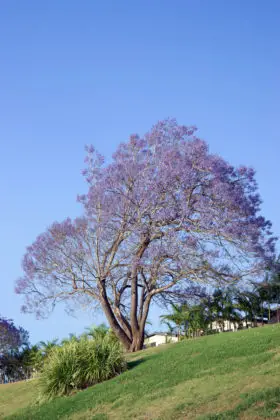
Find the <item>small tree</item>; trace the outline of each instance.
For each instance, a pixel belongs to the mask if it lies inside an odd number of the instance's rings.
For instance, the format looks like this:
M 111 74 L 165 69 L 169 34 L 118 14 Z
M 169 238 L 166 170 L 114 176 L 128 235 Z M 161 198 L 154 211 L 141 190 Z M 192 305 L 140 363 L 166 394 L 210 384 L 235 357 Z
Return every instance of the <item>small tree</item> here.
M 94 339 L 95 339 L 100 337 L 101 339 L 105 337 L 109 332 L 109 328 L 103 323 L 98 326 L 94 326 L 88 327 L 86 329 L 85 335 Z
M 238 312 L 238 308 L 235 302 L 235 294 L 233 289 L 229 288 L 220 288 L 213 291 L 213 295 L 210 299 L 208 306 L 211 314 L 211 320 L 217 322 L 222 330 L 223 332 L 225 327 L 225 322 L 230 322 L 237 325 L 240 321 L 240 316 Z
M 70 333 L 68 337 L 69 338 L 65 338 L 61 340 L 61 345 L 62 345 L 73 342 L 78 342 L 80 339 L 80 337 L 75 334 L 71 333 Z M 84 335 L 87 335 L 85 332 Z
M 187 334 L 187 326 L 189 317 L 189 313 L 188 308 L 186 304 L 182 305 L 171 304 L 171 305 L 173 312 L 169 314 L 161 315 L 162 322 L 166 324 L 169 328 L 170 330 L 170 322 L 174 324 L 176 327 L 179 339 L 183 330 L 185 335 Z
M 188 335 L 194 337 L 199 336 L 202 334 L 207 333 L 208 330 L 210 325 L 211 319 L 207 310 L 207 309 L 203 303 L 202 303 L 195 305 L 191 306 L 190 311 L 189 309 L 188 330 Z
M 34 346 L 29 346 L 24 349 L 22 353 L 22 358 L 23 364 L 27 373 L 27 377 L 29 377 L 35 375 L 41 370 L 43 366 L 44 358 L 42 353 L 38 345 L 32 345 Z
M 268 311 L 268 319 L 270 320 L 271 305 L 277 305 L 277 322 L 280 322 L 279 304 L 280 306 L 280 285 L 279 264 L 278 260 L 275 265 L 276 267 L 276 271 L 272 271 L 271 275 L 266 275 L 265 281 L 258 283 L 253 283 L 254 288 L 255 292 L 258 296 L 261 303 L 261 310 L 260 310 L 262 318 L 263 318 L 265 312 Z
M 262 317 L 263 315 L 263 303 L 262 298 L 258 291 L 250 290 L 246 290 L 248 291 L 239 292 L 236 297 L 237 302 L 237 306 L 241 311 L 245 313 L 246 326 L 248 320 L 256 325 L 258 317 Z
M 186 337 L 195 337 L 205 332 L 209 329 L 210 319 L 208 308 L 205 306 L 204 299 L 198 304 L 189 304 L 185 303 L 180 305 L 171 305 L 172 309 L 172 313 L 163 315 L 161 315 L 162 322 L 167 326 L 170 332 L 177 331 L 179 338 L 182 334 Z
M 276 304 L 277 306 L 277 321 L 279 324 L 280 320 L 280 313 L 279 309 L 280 305 L 280 277 L 279 264 L 279 260 L 278 258 L 277 265 L 277 271 L 273 272 L 270 282 L 269 289 L 269 293 L 270 303 Z
M 52 350 L 56 347 L 57 347 L 58 343 L 58 339 L 57 338 L 50 341 L 40 341 L 39 345 L 39 349 L 43 357 L 47 357 Z
M 143 347 L 145 326 L 151 303 L 170 297 L 184 296 L 187 289 L 193 283 L 236 282 L 253 273 L 257 275 L 273 256 L 275 239 L 270 235 L 271 224 L 259 215 L 260 202 L 253 170 L 245 167 L 235 168 L 220 157 L 209 153 L 206 143 L 195 136 L 195 127 L 179 126 L 175 120 L 167 120 L 158 123 L 142 138 L 133 134 L 127 143 L 120 144 L 110 164 L 104 166 L 104 159 L 91 146 L 87 148 L 86 168 L 84 174 L 89 185 L 88 194 L 78 197 L 84 208 L 84 216 L 73 221 L 67 219 L 61 223 L 55 223 L 28 248 L 23 261 L 24 276 L 17 281 L 16 292 L 25 295 L 24 311 L 34 312 L 39 316 L 44 316 L 59 302 L 81 304 L 86 302 L 92 307 L 94 301 L 102 309 L 112 330 L 130 352 Z

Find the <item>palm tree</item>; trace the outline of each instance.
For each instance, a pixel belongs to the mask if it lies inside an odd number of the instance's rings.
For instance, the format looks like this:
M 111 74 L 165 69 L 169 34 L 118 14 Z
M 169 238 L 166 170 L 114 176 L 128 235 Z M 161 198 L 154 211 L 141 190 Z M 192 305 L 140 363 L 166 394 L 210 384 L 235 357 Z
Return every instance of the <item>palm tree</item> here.
M 163 322 L 168 328 L 171 333 L 173 332 L 176 327 L 179 337 L 180 339 L 181 332 L 184 332 L 185 337 L 194 337 L 198 336 L 202 332 L 207 330 L 211 319 L 209 316 L 209 312 L 204 300 L 199 304 L 193 305 L 189 305 L 185 303 L 181 305 L 172 305 L 173 313 L 164 315 L 161 316 Z
M 248 320 L 252 320 L 252 313 L 250 300 L 249 300 L 247 295 L 244 293 L 238 293 L 236 296 L 236 307 L 239 311 L 244 313 L 245 317 L 246 328 L 248 328 Z
M 273 291 L 273 290 L 270 284 L 266 283 L 261 283 L 263 284 L 258 285 L 256 289 L 256 294 L 258 294 L 260 302 L 261 315 L 262 319 L 262 324 L 264 324 L 264 317 L 265 311 L 267 310 L 268 314 L 268 320 L 270 320 L 270 304 L 272 303 Z M 266 309 L 265 307 L 266 304 L 269 307 Z
M 248 320 L 256 325 L 257 319 L 261 315 L 263 319 L 264 308 L 263 303 L 263 299 L 258 290 L 254 291 L 250 291 L 240 292 L 236 295 L 237 306 L 240 311 L 245 313 L 246 327 Z
M 43 357 L 47 357 L 52 350 L 58 345 L 58 339 L 56 338 L 50 341 L 43 341 L 39 342 L 39 347 L 41 352 L 43 356 Z
M 221 330 L 224 331 L 225 327 L 225 322 L 228 321 L 234 324 L 238 323 L 240 321 L 240 317 L 237 311 L 236 305 L 234 303 L 234 290 L 230 289 L 226 289 L 224 290 L 220 289 L 216 289 L 213 294 L 212 298 L 209 305 L 209 312 L 211 313 L 212 319 L 216 321 L 220 326 Z
M 172 326 L 172 323 L 165 319 L 164 320 L 163 318 L 162 323 L 166 325 L 168 329 L 168 333 L 173 334 L 176 328 L 173 324 Z
M 109 329 L 104 322 L 98 326 L 94 326 L 88 327 L 84 330 L 86 330 L 85 334 L 89 337 L 96 339 L 98 338 L 103 339 L 109 331 Z
M 26 347 L 22 353 L 22 361 L 25 368 L 27 372 L 28 377 L 29 376 L 33 373 L 37 373 L 41 368 L 43 364 L 43 354 L 42 354 L 38 345 L 34 345 L 30 347 Z
M 69 334 L 69 338 L 65 338 L 61 340 L 61 345 L 63 345 L 73 342 L 77 342 L 79 341 L 79 337 L 75 334 L 71 333 Z
M 263 300 L 263 303 L 266 303 L 268 307 L 268 320 L 270 320 L 270 312 L 272 303 L 277 305 L 277 322 L 280 323 L 280 314 L 279 310 L 280 300 L 280 269 L 279 271 L 280 263 L 280 256 L 274 261 L 274 270 L 268 269 L 267 271 L 264 282 L 258 284 L 254 284 L 259 291 L 260 295 Z
M 270 283 L 270 295 L 271 303 L 276 304 L 277 306 L 277 321 L 279 324 L 280 320 L 279 306 L 280 304 L 280 272 L 276 272 L 271 276 Z M 278 259 L 278 265 L 279 263 L 279 257 Z
M 211 321 L 209 314 L 205 305 L 202 301 L 200 304 L 194 305 L 190 307 L 189 312 L 188 320 L 189 326 L 188 331 L 188 335 L 192 334 L 193 337 L 197 336 L 204 332 L 208 330 L 209 325 Z
M 161 315 L 162 322 L 166 324 L 166 322 L 175 324 L 176 328 L 178 332 L 178 337 L 180 340 L 181 332 L 183 329 L 184 331 L 186 336 L 187 332 L 188 324 L 188 318 L 189 314 L 187 305 L 185 304 L 180 305 L 172 304 L 171 304 L 173 312 L 173 313 L 169 314 Z
M 147 337 L 149 336 L 149 332 L 147 328 L 145 328 L 144 332 L 144 336 Z M 146 325 L 152 326 L 152 322 L 149 320 L 147 320 L 146 323 Z
M 94 326 L 88 327 L 86 328 L 86 332 L 81 336 L 84 337 L 89 338 L 96 340 L 103 341 L 104 339 L 108 339 L 113 343 L 114 341 L 114 343 L 118 342 L 118 338 L 115 334 L 112 329 L 108 328 L 105 323 L 103 323 L 98 326 Z

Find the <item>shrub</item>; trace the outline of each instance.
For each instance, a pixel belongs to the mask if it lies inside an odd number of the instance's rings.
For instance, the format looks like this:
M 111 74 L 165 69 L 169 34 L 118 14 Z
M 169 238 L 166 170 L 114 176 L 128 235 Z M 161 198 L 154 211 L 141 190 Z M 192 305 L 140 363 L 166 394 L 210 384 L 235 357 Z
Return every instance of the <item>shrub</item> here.
M 90 339 L 84 338 L 79 341 L 70 341 L 62 346 L 54 348 L 45 362 L 43 368 L 40 378 L 41 399 L 49 399 L 57 396 L 68 395 L 74 390 L 82 389 L 111 378 L 123 372 L 126 368 L 126 364 L 122 347 L 119 342 L 112 338 L 112 335 L 109 333 L 95 339 Z

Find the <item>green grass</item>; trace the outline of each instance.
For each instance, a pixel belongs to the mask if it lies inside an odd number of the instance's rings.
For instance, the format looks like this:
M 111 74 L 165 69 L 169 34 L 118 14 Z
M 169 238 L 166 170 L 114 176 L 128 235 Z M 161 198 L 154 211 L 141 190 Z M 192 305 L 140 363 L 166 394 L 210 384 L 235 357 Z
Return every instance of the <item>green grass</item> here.
M 280 325 L 230 333 L 225 333 L 144 351 L 129 356 L 129 370 L 116 378 L 87 389 L 69 397 L 62 397 L 41 405 L 31 405 L 21 410 L 8 412 L 6 400 L 14 385 L 11 385 L 3 400 L 0 387 L 0 400 L 6 411 L 2 408 L 5 418 L 25 420 L 40 419 L 93 419 L 97 420 L 120 419 L 228 419 L 257 419 L 280 418 Z M 32 390 L 36 389 L 36 382 L 26 383 L 26 403 L 32 399 Z M 13 405 L 11 393 L 11 405 Z

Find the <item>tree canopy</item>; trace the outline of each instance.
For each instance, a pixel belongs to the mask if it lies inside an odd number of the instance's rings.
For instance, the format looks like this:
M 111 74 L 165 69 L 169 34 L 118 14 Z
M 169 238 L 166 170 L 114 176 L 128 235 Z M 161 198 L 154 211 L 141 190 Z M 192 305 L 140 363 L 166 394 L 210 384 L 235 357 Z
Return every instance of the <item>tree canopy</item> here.
M 29 342 L 29 335 L 27 331 L 21 327 L 17 327 L 12 320 L 0 316 L 0 383 L 4 382 L 7 380 L 23 379 L 24 375 L 24 370 L 22 366 L 22 356 L 24 349 L 28 346 Z
M 29 246 L 23 260 L 24 276 L 17 281 L 16 292 L 25 295 L 24 311 L 33 311 L 39 316 L 44 316 L 59 302 L 69 303 L 87 301 L 91 306 L 94 302 L 101 307 L 112 329 L 128 350 L 133 351 L 143 347 L 144 330 L 151 302 L 158 299 L 186 296 L 196 283 L 233 283 L 253 274 L 257 275 L 268 264 L 274 253 L 275 238 L 271 235 L 271 223 L 259 214 L 261 200 L 257 190 L 254 170 L 243 166 L 235 168 L 220 157 L 209 153 L 207 144 L 196 136 L 194 127 L 179 126 L 175 120 L 166 120 L 158 123 L 144 136 L 132 135 L 128 142 L 119 145 L 109 164 L 105 164 L 104 159 L 92 146 L 87 147 L 86 167 L 83 173 L 88 184 L 88 193 L 77 198 L 84 208 L 83 216 L 74 220 L 67 219 L 60 223 L 55 222 Z
M 13 320 L 8 319 L 0 316 L 0 356 L 10 354 L 17 351 L 24 345 L 28 345 L 29 336 L 28 332 L 21 327 L 16 327 Z

